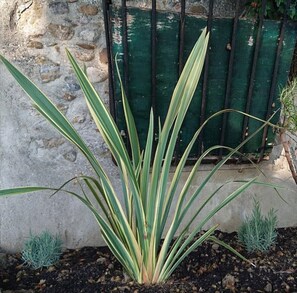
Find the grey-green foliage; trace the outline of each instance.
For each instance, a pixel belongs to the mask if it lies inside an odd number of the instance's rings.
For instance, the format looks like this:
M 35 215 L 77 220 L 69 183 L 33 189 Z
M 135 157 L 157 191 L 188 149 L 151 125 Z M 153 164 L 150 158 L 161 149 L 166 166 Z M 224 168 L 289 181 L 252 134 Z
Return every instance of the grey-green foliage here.
M 25 262 L 27 264 L 33 268 L 33 269 L 37 269 L 43 267 L 47 267 L 52 265 L 56 263 L 59 259 L 62 252 L 62 241 L 60 237 L 51 235 L 50 233 L 45 231 L 39 235 L 31 235 L 29 239 L 25 242 L 23 251 L 22 252 L 22 258 Z
M 245 247 L 248 252 L 260 251 L 264 252 L 268 250 L 274 243 L 276 239 L 277 235 L 276 227 L 277 223 L 277 218 L 275 209 L 271 209 L 266 217 L 263 216 L 261 210 L 260 205 L 258 201 L 254 200 L 254 206 L 253 211 L 251 217 L 246 219 L 239 229 L 238 236 L 239 240 L 243 243 Z

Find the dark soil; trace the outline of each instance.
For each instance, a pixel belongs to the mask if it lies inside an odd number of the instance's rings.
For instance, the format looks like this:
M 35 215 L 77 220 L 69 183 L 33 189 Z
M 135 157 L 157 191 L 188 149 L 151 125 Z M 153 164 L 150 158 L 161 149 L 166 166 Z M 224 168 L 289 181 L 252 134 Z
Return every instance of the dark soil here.
M 0 291 L 11 290 L 33 290 L 24 292 L 101 292 L 211 292 L 297 292 L 297 228 L 278 229 L 278 236 L 276 245 L 267 253 L 259 253 L 247 254 L 238 242 L 235 232 L 230 234 L 217 232 L 217 236 L 231 245 L 246 256 L 256 267 L 252 266 L 230 253 L 225 249 L 212 243 L 205 243 L 189 256 L 179 267 L 166 283 L 152 286 L 139 285 L 129 279 L 123 272 L 120 265 L 106 248 L 85 247 L 77 250 L 66 250 L 63 254 L 59 263 L 54 266 L 38 270 L 33 270 L 23 265 L 20 254 L 8 255 L 6 269 L 0 268 Z

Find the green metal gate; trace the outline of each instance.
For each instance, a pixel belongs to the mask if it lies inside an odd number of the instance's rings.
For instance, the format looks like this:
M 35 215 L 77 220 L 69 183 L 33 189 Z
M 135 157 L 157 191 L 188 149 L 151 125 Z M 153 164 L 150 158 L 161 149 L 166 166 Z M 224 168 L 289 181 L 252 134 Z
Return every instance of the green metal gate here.
M 121 7 L 117 7 L 108 2 L 104 4 L 107 38 L 109 48 L 110 82 L 110 108 L 124 136 L 126 132 L 119 85 L 115 72 L 114 56 L 118 52 L 118 62 L 128 98 L 133 112 L 141 141 L 144 145 L 147 133 L 150 110 L 152 106 L 156 115 L 163 123 L 172 93 L 183 65 L 202 29 L 207 26 L 211 33 L 210 42 L 203 75 L 181 130 L 176 150 L 176 160 L 181 155 L 196 130 L 207 117 L 223 108 L 234 108 L 266 120 L 281 106 L 278 99 L 280 89 L 286 84 L 296 42 L 297 32 L 296 22 L 287 21 L 286 17 L 281 21 L 266 20 L 261 14 L 257 22 L 239 18 L 239 1 L 237 1 L 236 15 L 234 19 L 220 19 L 212 17 L 213 0 L 210 3 L 208 19 L 185 14 L 185 1 L 181 1 L 181 12 L 177 13 L 156 11 L 156 1 L 152 1 L 152 10 L 143 10 L 135 8 L 127 8 L 124 0 Z M 258 128 L 261 123 L 238 114 L 230 113 L 212 120 L 198 139 L 189 157 L 195 160 L 203 150 L 213 145 L 220 144 L 235 147 L 247 136 Z M 270 151 L 274 142 L 273 128 L 266 128 L 263 132 L 247 143 L 242 151 L 252 159 L 263 159 Z M 223 156 L 223 151 L 212 154 L 217 158 Z M 279 119 L 279 113 L 274 118 L 274 123 Z

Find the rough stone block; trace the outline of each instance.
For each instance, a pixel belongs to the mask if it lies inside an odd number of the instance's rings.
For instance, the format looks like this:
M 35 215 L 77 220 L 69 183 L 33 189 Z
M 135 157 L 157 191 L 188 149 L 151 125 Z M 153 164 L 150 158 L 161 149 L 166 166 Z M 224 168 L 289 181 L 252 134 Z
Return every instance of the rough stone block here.
M 86 71 L 87 71 L 87 74 L 90 81 L 91 82 L 93 83 L 102 82 L 108 78 L 108 74 L 107 69 L 105 70 L 101 68 L 89 67 L 88 67 Z
M 60 40 L 71 40 L 74 35 L 74 31 L 72 27 L 70 26 L 61 25 L 52 23 L 48 25 L 48 31 L 56 38 Z
M 63 153 L 63 157 L 67 160 L 71 162 L 75 162 L 77 157 L 77 152 L 74 150 L 70 150 L 72 151 L 69 151 L 64 154 Z
M 189 12 L 196 15 L 206 15 L 207 13 L 207 11 L 205 7 L 201 5 L 194 5 L 189 8 Z
M 66 83 L 66 85 L 64 85 L 65 92 L 66 91 L 70 91 L 72 92 L 80 90 L 80 86 L 79 85 L 74 78 L 75 77 L 70 76 L 66 76 L 64 79 Z
M 88 50 L 80 49 L 75 52 L 75 57 L 80 60 L 84 62 L 87 62 L 93 60 L 95 58 L 95 54 L 94 51 Z
M 54 2 L 49 4 L 49 7 L 50 9 L 53 14 L 65 14 L 69 12 L 68 3 L 66 2 L 62 2 L 58 1 L 60 2 Z
M 100 62 L 104 64 L 108 64 L 108 61 L 107 50 L 108 49 L 104 48 L 100 51 L 99 56 L 99 58 Z
M 87 30 L 83 30 L 80 34 L 81 35 L 79 35 L 82 40 L 88 42 L 93 42 L 97 40 L 98 40 L 99 36 L 98 30 L 86 29 Z
M 74 95 L 69 93 L 65 93 L 63 96 L 63 99 L 70 102 L 71 101 L 72 101 L 77 97 Z
M 43 49 L 44 46 L 42 45 L 44 44 L 38 41 L 30 40 L 27 42 L 27 47 L 32 48 L 39 49 Z
M 60 65 L 56 63 L 44 56 L 40 56 L 37 60 L 37 61 L 40 65 L 40 71 L 39 69 L 40 77 L 42 82 L 45 83 L 58 79 L 61 76 L 60 71 Z
M 81 48 L 88 50 L 94 50 L 96 47 L 96 45 L 89 43 L 77 43 L 76 45 L 80 47 Z
M 78 11 L 86 15 L 88 15 L 93 16 L 98 14 L 98 7 L 94 5 L 86 4 L 88 5 L 82 5 L 80 6 Z

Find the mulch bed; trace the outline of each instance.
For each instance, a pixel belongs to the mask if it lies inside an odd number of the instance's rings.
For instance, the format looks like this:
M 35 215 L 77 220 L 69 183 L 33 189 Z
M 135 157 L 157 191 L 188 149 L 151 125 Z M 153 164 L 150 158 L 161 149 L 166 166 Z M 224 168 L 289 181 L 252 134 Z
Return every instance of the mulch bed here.
M 120 265 L 106 247 L 101 248 L 93 247 L 86 247 L 74 250 L 66 250 L 63 254 L 59 263 L 54 266 L 37 270 L 33 270 L 23 264 L 20 254 L 7 255 L 7 263 L 5 268 L 0 267 L 0 292 L 12 292 L 23 289 L 18 292 L 93 292 L 188 292 L 297 292 L 297 228 L 280 228 L 278 232 L 277 244 L 268 253 L 257 253 L 247 254 L 237 240 L 236 233 L 229 233 L 216 232 L 217 236 L 231 245 L 246 256 L 256 267 L 252 266 L 230 253 L 225 249 L 212 243 L 205 243 L 189 256 L 179 267 L 166 283 L 152 286 L 139 285 L 129 279 L 123 272 Z

